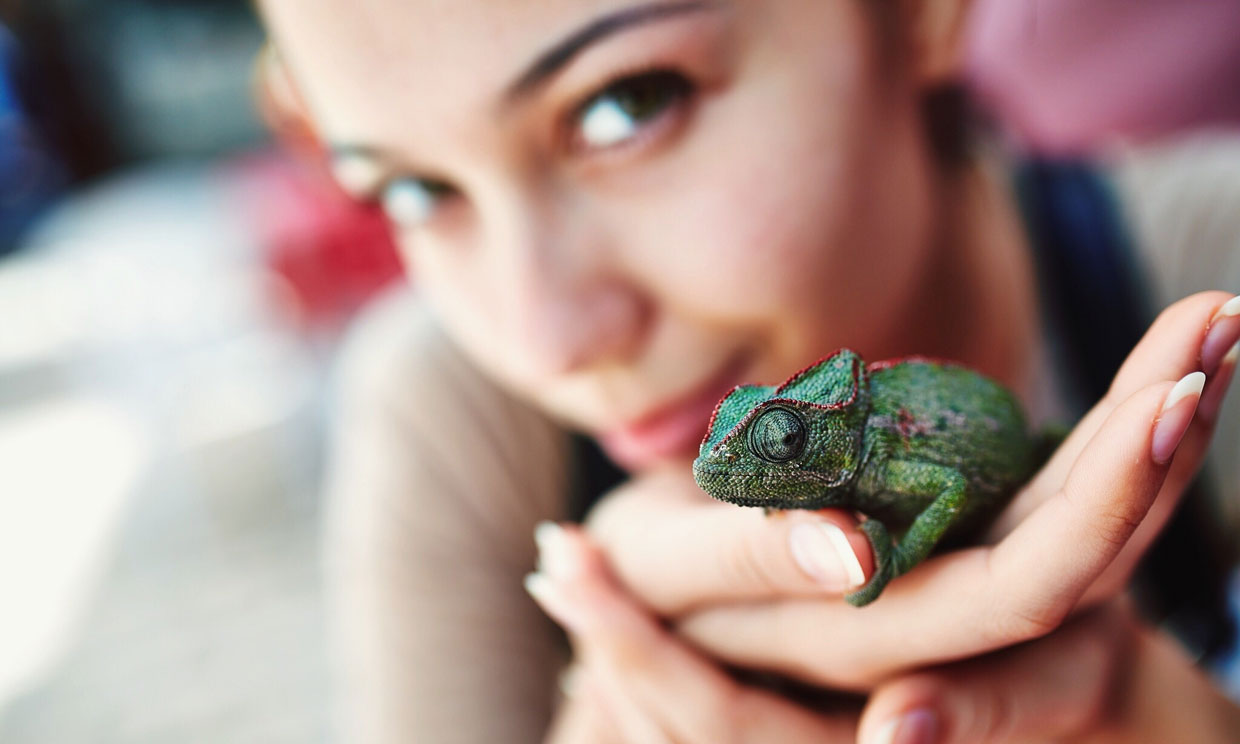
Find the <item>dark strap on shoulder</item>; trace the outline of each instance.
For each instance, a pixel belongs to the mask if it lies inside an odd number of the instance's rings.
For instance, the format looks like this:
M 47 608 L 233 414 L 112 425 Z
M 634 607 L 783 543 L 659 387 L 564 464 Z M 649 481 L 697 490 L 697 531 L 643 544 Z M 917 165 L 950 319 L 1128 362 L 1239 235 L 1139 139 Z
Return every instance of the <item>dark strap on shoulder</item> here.
M 1133 255 L 1110 189 L 1092 168 L 1080 162 L 1039 160 L 1023 163 L 1016 172 L 1017 194 L 1035 252 L 1044 311 L 1054 334 L 1055 348 L 1063 368 L 1071 371 L 1073 406 L 1082 412 L 1104 395 L 1116 371 L 1146 330 L 1153 316 L 1139 272 L 1131 259 Z
M 566 517 L 572 522 L 581 522 L 589 512 L 607 492 L 619 486 L 627 477 L 626 473 L 612 462 L 593 439 L 576 433 L 571 439 L 571 455 L 574 468 L 572 475 L 568 502 L 566 506 Z
M 1019 165 L 1015 174 L 1016 192 L 1034 250 L 1046 322 L 1052 333 L 1052 346 L 1060 368 L 1069 371 L 1073 405 L 1080 414 L 1104 395 L 1120 365 L 1154 319 L 1146 288 L 1110 185 L 1093 167 L 1080 161 L 1032 160 Z M 1190 651 L 1203 658 L 1223 652 L 1234 642 L 1235 630 L 1227 602 L 1228 564 L 1211 519 L 1206 485 L 1200 477 L 1189 489 L 1180 508 L 1138 569 L 1136 594 L 1144 615 L 1175 633 Z

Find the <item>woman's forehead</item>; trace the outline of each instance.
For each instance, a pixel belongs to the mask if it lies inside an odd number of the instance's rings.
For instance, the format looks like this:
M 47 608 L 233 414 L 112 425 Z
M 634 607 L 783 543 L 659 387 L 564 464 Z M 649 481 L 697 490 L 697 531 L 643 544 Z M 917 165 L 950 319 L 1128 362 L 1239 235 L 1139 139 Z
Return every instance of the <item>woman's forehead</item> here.
M 696 3 L 641 0 L 263 0 L 265 15 L 277 43 L 322 126 L 330 132 L 372 131 L 376 122 L 433 119 L 439 127 L 495 103 L 496 98 L 550 48 L 599 19 L 645 8 L 684 6 Z

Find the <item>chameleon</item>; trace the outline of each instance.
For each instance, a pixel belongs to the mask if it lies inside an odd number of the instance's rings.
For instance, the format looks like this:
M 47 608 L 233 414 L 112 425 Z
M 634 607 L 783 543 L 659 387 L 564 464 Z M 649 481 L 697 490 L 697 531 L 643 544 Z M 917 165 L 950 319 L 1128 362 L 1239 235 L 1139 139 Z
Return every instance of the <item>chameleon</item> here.
M 891 580 L 921 563 L 944 538 L 967 537 L 991 520 L 1044 461 L 1048 448 L 1063 432 L 1031 433 L 1018 399 L 1002 385 L 962 365 L 919 356 L 866 364 L 856 352 L 843 348 L 776 386 L 738 385 L 716 407 L 692 469 L 695 481 L 711 497 L 736 504 L 770 510 L 844 508 L 866 516 L 858 527 L 870 542 L 876 562 L 873 577 L 844 599 L 858 608 L 875 600 Z

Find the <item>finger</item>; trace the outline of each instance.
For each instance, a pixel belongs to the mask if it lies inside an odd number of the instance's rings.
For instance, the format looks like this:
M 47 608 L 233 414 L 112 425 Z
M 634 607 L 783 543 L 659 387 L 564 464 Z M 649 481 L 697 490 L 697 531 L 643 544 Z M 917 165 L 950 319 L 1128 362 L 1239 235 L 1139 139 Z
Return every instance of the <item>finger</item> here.
M 1204 422 L 1211 424 L 1215 423 L 1233 379 L 1240 356 L 1240 341 L 1224 355 L 1217 371 L 1207 384 L 1207 387 L 1202 399 L 1200 416 Z
M 572 675 L 566 675 L 564 679 L 573 681 L 561 683 L 566 695 L 545 740 L 547 744 L 626 744 L 617 734 L 618 717 L 613 711 L 598 686 L 582 668 L 574 668 Z
M 1196 477 L 1203 463 L 1213 437 L 1216 418 L 1232 381 L 1240 354 L 1240 343 L 1236 343 L 1220 362 L 1213 376 L 1209 378 L 1200 399 L 1197 414 L 1177 452 L 1166 480 L 1147 516 L 1100 579 L 1091 586 L 1082 602 L 1088 604 L 1097 603 L 1116 596 L 1124 588 L 1148 547 L 1152 544 L 1171 517 L 1185 491 Z
M 859 741 L 863 744 L 890 744 L 897 741 L 933 741 L 937 744 L 991 744 L 1057 739 L 1082 734 L 1103 719 L 1109 696 L 1123 667 L 1122 661 L 1131 636 L 1119 612 L 1108 609 L 1077 620 L 1046 639 L 976 659 L 898 679 L 875 690 L 862 716 Z
M 1200 356 L 1201 370 L 1211 376 L 1221 364 L 1226 355 L 1240 340 L 1240 295 L 1227 300 L 1213 315 L 1202 344 Z
M 1114 560 L 1141 523 L 1167 477 L 1169 461 L 1190 426 L 1200 399 L 1204 375 L 1192 373 L 1173 385 L 1166 382 L 1140 390 L 1114 410 L 1075 463 L 1059 492 L 1038 509 L 991 552 L 990 568 L 998 580 L 1019 587 L 1020 591 L 1007 593 L 1016 598 L 1011 611 L 1026 613 L 1051 629 L 1071 610 L 1086 590 Z
M 1128 586 L 1131 577 L 1149 547 L 1157 538 L 1178 506 L 1184 493 L 1202 466 L 1213 434 L 1213 425 L 1200 423 L 1201 407 L 1200 401 L 1198 412 L 1179 446 L 1163 484 L 1145 516 L 1116 556 L 1097 579 L 1092 582 L 1079 602 L 1083 606 L 1093 606 L 1114 598 Z
M 1127 584 L 1138 563 L 1173 514 L 1183 494 L 1200 469 L 1212 438 L 1215 415 L 1229 386 L 1235 367 L 1234 355 L 1219 352 L 1228 343 L 1236 350 L 1236 338 L 1240 336 L 1240 299 L 1218 292 L 1205 292 L 1173 304 L 1162 313 L 1120 371 L 1107 396 L 1095 406 L 1035 480 L 1019 496 L 991 530 L 992 537 L 1011 531 L 1066 473 L 1085 434 L 1095 430 L 1104 413 L 1113 409 L 1114 401 L 1145 379 L 1159 374 L 1168 375 L 1200 367 L 1210 375 L 1199 411 L 1177 452 L 1174 464 L 1146 517 L 1102 575 L 1090 587 L 1081 602 L 1089 606 L 1116 596 Z
M 534 598 L 554 617 L 568 628 L 581 657 L 611 701 L 628 701 L 628 720 L 620 727 L 646 741 L 667 740 L 689 744 L 725 741 L 845 742 L 855 734 L 854 721 L 813 714 L 768 693 L 740 686 L 725 673 L 674 638 L 618 589 L 607 573 L 601 556 L 579 532 L 560 529 L 544 537 L 542 569 L 526 584 Z
M 594 512 L 589 523 L 590 534 L 608 556 L 610 566 L 623 585 L 662 615 L 678 615 L 702 604 L 791 596 L 838 596 L 862 586 L 873 572 L 873 554 L 867 538 L 856 529 L 857 522 L 850 514 L 837 510 L 779 512 L 768 516 L 763 511 L 694 498 L 668 498 L 667 493 L 697 488 L 688 476 L 667 475 L 618 491 Z
M 662 723 L 649 715 L 625 691 L 622 680 L 615 675 L 604 670 L 592 669 L 589 673 L 594 691 L 603 702 L 613 722 L 612 733 L 616 740 L 625 744 L 676 744 L 672 736 L 664 727 Z
M 1138 390 L 1161 381 L 1175 381 L 1194 371 L 1204 370 L 1210 379 L 1220 372 L 1221 361 L 1228 348 L 1240 341 L 1240 301 L 1228 293 L 1212 291 L 1196 294 L 1174 303 L 1162 311 L 1121 367 L 1107 393 L 1081 420 L 1047 463 L 996 522 L 990 532 L 994 540 L 1008 533 L 1044 499 L 1059 488 L 1077 458 L 1113 410 Z M 1202 419 L 1181 453 L 1199 462 L 1209 444 L 1208 420 Z
M 1046 634 L 1059 625 L 1084 592 L 1114 558 L 1148 509 L 1168 470 L 1153 460 L 1154 441 L 1170 437 L 1166 429 L 1155 434 L 1155 422 L 1174 384 L 1164 383 L 1141 390 L 1113 411 L 1079 459 L 1060 493 L 1049 499 L 999 545 L 958 551 L 936 557 L 893 582 L 875 604 L 857 610 L 839 602 L 802 600 L 704 608 L 678 622 L 677 631 L 710 654 L 731 663 L 782 672 L 815 683 L 861 690 L 899 669 L 963 658 Z M 1196 398 L 1190 394 L 1176 402 L 1158 423 L 1183 427 Z

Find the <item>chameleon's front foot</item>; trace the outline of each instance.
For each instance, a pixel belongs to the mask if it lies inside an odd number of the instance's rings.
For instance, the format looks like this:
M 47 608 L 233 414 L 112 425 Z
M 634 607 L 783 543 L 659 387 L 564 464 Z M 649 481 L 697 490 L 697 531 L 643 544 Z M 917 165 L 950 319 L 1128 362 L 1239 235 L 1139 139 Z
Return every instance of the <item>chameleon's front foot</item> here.
M 859 528 L 867 537 L 873 550 L 875 569 L 869 581 L 856 591 L 845 595 L 844 599 L 854 606 L 860 607 L 868 604 L 877 598 L 896 573 L 896 564 L 892 540 L 885 526 L 877 520 L 869 519 L 860 524 Z
M 857 591 L 845 596 L 846 600 L 856 606 L 862 606 L 876 599 L 890 580 L 909 571 L 925 559 L 949 528 L 956 522 L 964 507 L 967 494 L 967 483 L 959 471 L 939 465 L 918 462 L 897 461 L 886 464 L 884 481 L 892 492 L 916 496 L 933 496 L 933 502 L 915 518 L 903 536 L 899 545 L 894 545 L 884 525 L 876 520 L 870 519 L 861 523 L 860 528 L 869 538 L 875 557 L 875 572 L 869 582 Z

